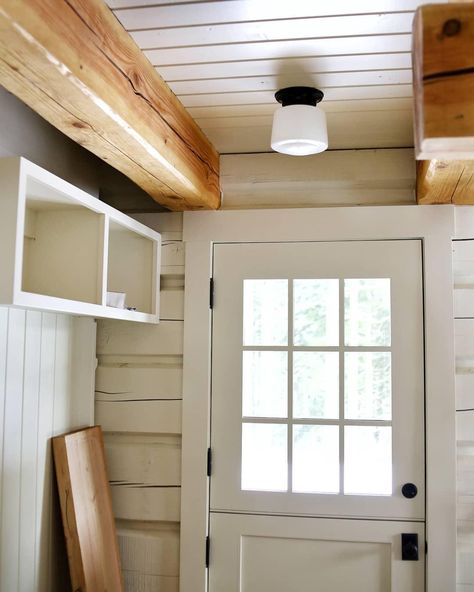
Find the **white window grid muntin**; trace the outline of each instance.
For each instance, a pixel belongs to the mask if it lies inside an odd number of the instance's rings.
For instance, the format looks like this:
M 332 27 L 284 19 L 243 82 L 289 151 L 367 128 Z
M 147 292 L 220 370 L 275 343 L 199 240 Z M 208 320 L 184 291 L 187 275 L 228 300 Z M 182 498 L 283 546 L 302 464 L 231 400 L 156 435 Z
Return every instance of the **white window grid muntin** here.
M 358 495 L 356 494 L 346 494 L 344 490 L 345 426 L 366 427 L 393 427 L 393 412 L 391 400 L 391 409 L 392 419 L 388 420 L 376 419 L 346 419 L 345 414 L 345 353 L 354 352 L 386 352 L 392 354 L 392 344 L 388 346 L 351 346 L 345 345 L 345 305 L 344 280 L 350 278 L 310 278 L 314 279 L 339 279 L 339 346 L 310 346 L 294 345 L 293 322 L 294 305 L 293 290 L 295 278 L 286 278 L 288 282 L 288 344 L 282 346 L 242 345 L 242 351 L 271 351 L 284 352 L 288 353 L 287 364 L 287 417 L 253 416 L 242 416 L 242 423 L 287 425 L 287 493 L 301 493 L 293 491 L 293 429 L 294 425 L 339 426 L 339 493 L 315 492 L 311 495 Z M 293 352 L 339 352 L 339 418 L 293 418 Z M 392 365 L 391 363 L 390 380 L 393 387 Z M 393 431 L 390 435 L 393 455 Z M 390 313 L 392 308 L 390 297 Z

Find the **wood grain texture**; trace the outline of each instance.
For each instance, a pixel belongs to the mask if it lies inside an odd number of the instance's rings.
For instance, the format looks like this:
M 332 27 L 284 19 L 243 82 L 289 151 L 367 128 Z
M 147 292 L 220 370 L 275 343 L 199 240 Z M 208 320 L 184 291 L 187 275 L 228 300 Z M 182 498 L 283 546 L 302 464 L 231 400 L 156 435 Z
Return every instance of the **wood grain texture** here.
M 446 4 L 422 6 L 417 10 L 414 23 L 414 33 L 413 54 L 415 105 L 415 146 L 417 159 L 474 159 L 474 103 L 472 99 L 474 92 L 474 3 L 452 3 Z
M 134 356 L 143 355 L 157 356 L 162 355 L 182 355 L 183 347 L 183 321 L 164 321 L 157 325 L 148 325 L 138 328 L 136 323 L 104 320 L 100 322 L 100 330 L 98 334 L 97 349 L 99 355 L 123 355 L 133 354 Z
M 217 208 L 219 204 L 218 154 L 198 127 L 107 7 L 101 0 L 4 0 L 0 10 L 0 82 L 9 90 L 67 135 L 131 178 L 157 201 L 170 209 Z
M 288 158 L 281 154 L 223 155 L 221 159 L 221 173 L 224 209 L 352 205 L 384 203 L 414 203 L 415 169 L 412 149 L 394 149 L 390 150 L 358 150 L 330 151 L 301 159 Z
M 474 204 L 474 160 L 442 160 L 434 159 L 418 161 L 417 167 L 416 195 L 418 204 L 456 204 L 461 205 Z
M 179 522 L 180 518 L 180 509 L 181 487 L 144 487 L 122 486 L 112 485 L 111 488 L 114 514 L 116 518 L 134 521 L 151 521 L 155 522 L 164 521 Z
M 103 427 L 104 431 L 112 432 L 177 434 L 181 434 L 181 415 L 182 405 L 181 401 L 169 400 L 162 400 L 158 401 L 108 402 L 102 401 L 96 401 L 96 421 Z
M 100 592 L 107 590 L 122 591 L 123 587 L 117 538 L 112 510 L 110 489 L 108 483 L 102 434 L 99 427 L 93 427 L 53 438 L 53 449 L 70 569 L 73 590 L 86 590 L 90 592 Z

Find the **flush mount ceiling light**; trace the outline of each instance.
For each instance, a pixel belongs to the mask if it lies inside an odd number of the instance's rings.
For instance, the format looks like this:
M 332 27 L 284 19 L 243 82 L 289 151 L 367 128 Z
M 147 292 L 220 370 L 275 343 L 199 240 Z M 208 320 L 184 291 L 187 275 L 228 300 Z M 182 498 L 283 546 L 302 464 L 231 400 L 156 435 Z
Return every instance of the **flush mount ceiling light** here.
M 317 105 L 324 96 L 323 92 L 315 88 L 309 87 L 296 86 L 282 89 L 276 92 L 275 97 L 282 106 L 275 111 L 273 121 L 271 144 L 272 149 L 278 152 L 290 155 L 301 156 L 318 153 L 327 149 L 328 145 L 326 117 L 324 112 Z

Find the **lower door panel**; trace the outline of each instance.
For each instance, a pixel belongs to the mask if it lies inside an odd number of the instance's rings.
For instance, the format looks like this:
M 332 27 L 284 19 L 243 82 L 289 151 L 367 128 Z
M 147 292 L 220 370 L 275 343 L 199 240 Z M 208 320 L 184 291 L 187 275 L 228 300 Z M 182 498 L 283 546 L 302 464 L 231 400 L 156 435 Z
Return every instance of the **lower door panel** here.
M 390 521 L 284 517 L 211 513 L 210 533 L 211 537 L 209 583 L 209 592 L 347 592 L 352 591 L 375 592 L 422 592 L 424 588 L 425 533 L 423 523 Z M 418 536 L 418 560 L 402 560 L 402 532 Z

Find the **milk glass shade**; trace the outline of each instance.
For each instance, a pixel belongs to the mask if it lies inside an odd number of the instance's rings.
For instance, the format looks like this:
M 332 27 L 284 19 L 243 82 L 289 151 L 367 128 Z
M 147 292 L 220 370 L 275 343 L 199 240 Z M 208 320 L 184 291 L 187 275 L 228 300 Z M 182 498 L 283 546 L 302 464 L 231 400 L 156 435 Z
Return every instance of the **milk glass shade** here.
M 319 153 L 328 148 L 328 142 L 326 116 L 324 112 L 316 106 L 304 104 L 293 104 L 279 107 L 274 114 L 271 141 L 272 150 L 289 155 L 301 156 Z

